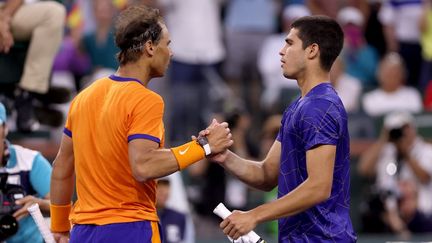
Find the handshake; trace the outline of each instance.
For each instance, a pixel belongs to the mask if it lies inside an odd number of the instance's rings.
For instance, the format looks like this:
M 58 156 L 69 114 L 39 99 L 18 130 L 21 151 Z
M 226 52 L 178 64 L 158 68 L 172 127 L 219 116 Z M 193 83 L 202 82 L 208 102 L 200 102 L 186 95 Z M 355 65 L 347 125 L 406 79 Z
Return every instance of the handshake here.
M 212 123 L 204 130 L 200 131 L 198 137 L 192 136 L 192 139 L 197 141 L 205 150 L 206 156 L 211 156 L 213 160 L 215 157 L 217 161 L 223 160 L 226 154 L 228 148 L 233 144 L 232 135 L 229 127 L 227 122 L 218 123 L 216 119 L 213 119 Z

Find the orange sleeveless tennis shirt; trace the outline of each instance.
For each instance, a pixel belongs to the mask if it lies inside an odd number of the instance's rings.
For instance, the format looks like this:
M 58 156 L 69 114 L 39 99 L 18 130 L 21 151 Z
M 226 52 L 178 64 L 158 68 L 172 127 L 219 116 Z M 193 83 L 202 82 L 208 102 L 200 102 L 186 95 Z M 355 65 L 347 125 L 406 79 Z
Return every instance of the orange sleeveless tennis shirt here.
M 139 182 L 132 175 L 128 154 L 128 142 L 134 139 L 148 139 L 158 143 L 161 148 L 164 143 L 164 126 L 163 122 L 164 102 L 160 96 L 142 85 L 139 80 L 111 75 L 110 77 L 99 79 L 75 97 L 71 105 L 65 127 L 64 133 L 72 138 L 73 144 L 76 179 L 77 200 L 70 215 L 70 219 L 73 224 L 92 224 L 101 225 L 113 223 L 141 221 L 142 220 L 158 221 L 155 205 L 155 193 L 156 185 L 155 181 Z

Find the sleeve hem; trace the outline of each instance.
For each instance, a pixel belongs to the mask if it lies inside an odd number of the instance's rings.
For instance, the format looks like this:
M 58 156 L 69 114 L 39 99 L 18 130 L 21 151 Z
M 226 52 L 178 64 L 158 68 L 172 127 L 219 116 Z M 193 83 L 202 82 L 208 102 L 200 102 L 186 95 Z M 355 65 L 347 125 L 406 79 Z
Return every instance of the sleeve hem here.
M 154 136 L 146 134 L 132 134 L 134 135 L 129 135 L 128 138 L 128 142 L 129 142 L 135 139 L 145 139 L 153 141 L 159 144 L 161 143 L 160 139 Z
M 331 141 L 327 142 L 320 142 L 311 144 L 307 144 L 305 147 L 306 151 L 310 150 L 316 147 L 323 145 L 331 145 L 336 146 L 337 144 L 337 142 L 335 141 Z
M 71 138 L 72 138 L 72 133 L 69 129 L 65 127 L 63 130 L 63 133 Z

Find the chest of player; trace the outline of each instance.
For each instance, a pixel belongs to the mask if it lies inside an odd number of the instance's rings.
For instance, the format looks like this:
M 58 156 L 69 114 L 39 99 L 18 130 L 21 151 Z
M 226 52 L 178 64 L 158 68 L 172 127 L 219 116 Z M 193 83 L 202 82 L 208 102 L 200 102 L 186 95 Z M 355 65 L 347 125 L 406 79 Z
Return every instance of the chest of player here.
M 286 110 L 282 124 L 281 131 L 281 142 L 286 145 L 297 146 L 301 145 L 302 141 L 301 136 L 302 138 L 302 119 L 303 119 L 301 111 L 301 100 L 297 100 Z

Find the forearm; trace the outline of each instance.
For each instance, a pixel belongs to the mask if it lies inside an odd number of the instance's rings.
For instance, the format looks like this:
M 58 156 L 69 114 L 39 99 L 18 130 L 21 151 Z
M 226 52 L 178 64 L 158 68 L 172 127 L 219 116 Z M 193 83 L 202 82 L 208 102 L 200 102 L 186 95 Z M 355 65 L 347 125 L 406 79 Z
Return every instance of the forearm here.
M 268 191 L 275 187 L 277 182 L 274 178 L 267 174 L 264 168 L 264 162 L 260 162 L 249 160 L 244 159 L 233 153 L 230 150 L 228 156 L 225 162 L 221 164 L 227 171 L 245 183 L 255 188 L 262 190 Z
M 51 196 L 50 198 L 51 204 L 58 205 L 66 205 L 70 203 L 72 199 L 73 192 L 74 186 L 74 178 L 73 174 L 70 176 L 64 177 L 60 176 L 58 172 L 54 169 L 52 174 L 50 192 Z
M 14 15 L 18 8 L 23 4 L 23 0 L 8 0 L 10 1 L 6 1 L 6 2 L 0 9 L 1 13 L 5 15 L 10 18 Z
M 274 220 L 294 215 L 304 211 L 320 203 L 328 198 L 330 196 L 325 192 L 327 191 L 321 184 L 317 183 L 311 183 L 307 180 L 304 182 L 295 189 L 288 194 L 281 198 L 260 206 L 252 210 L 258 221 L 258 223 Z
M 74 178 L 75 173 L 74 166 L 74 159 L 73 154 L 69 156 L 64 154 L 65 153 L 60 152 L 56 158 L 53 163 L 53 168 L 51 176 L 50 193 L 50 200 L 52 204 L 57 205 L 66 205 L 71 202 L 74 189 Z

